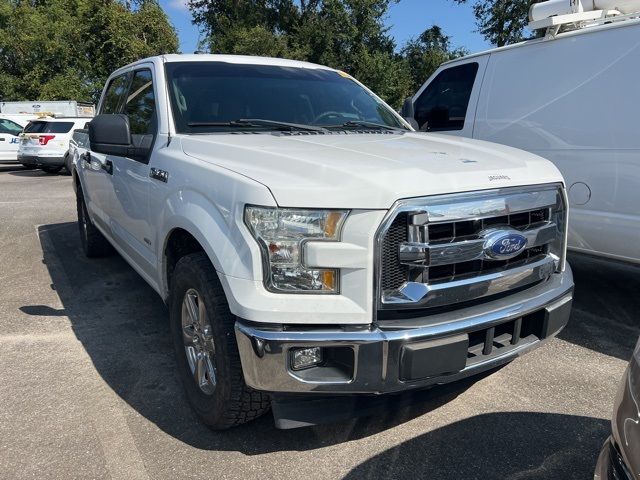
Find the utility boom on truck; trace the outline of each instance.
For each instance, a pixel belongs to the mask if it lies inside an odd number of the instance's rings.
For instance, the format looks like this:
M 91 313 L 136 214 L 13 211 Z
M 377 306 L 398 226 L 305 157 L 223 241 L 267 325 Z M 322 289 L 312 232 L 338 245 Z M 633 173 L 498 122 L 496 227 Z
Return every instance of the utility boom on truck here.
M 528 28 L 532 30 L 547 29 L 547 36 L 555 36 L 563 27 L 575 29 L 598 24 L 632 18 L 640 16 L 640 0 L 549 0 L 544 2 L 534 4 L 530 7 Z

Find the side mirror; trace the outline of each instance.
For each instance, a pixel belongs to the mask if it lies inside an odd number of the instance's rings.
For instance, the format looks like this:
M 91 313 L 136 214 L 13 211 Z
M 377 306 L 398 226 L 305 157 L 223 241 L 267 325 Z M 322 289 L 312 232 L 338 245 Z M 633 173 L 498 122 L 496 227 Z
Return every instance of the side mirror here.
M 412 117 L 405 117 L 404 119 L 414 130 L 419 131 L 420 129 L 420 127 L 417 121 Z
M 88 124 L 89 142 L 91 151 L 102 154 L 133 158 L 139 158 L 144 157 L 149 153 L 147 149 L 134 146 L 130 129 L 129 118 L 123 114 L 102 114 L 93 118 Z
M 419 130 L 419 125 L 415 119 L 415 114 L 413 101 L 412 97 L 407 97 L 404 102 L 401 111 L 401 115 L 406 122 L 409 123 L 414 130 Z
M 414 113 L 415 115 L 413 101 L 412 97 L 407 97 L 404 101 L 401 111 L 401 116 L 406 119 L 409 118 L 414 118 Z

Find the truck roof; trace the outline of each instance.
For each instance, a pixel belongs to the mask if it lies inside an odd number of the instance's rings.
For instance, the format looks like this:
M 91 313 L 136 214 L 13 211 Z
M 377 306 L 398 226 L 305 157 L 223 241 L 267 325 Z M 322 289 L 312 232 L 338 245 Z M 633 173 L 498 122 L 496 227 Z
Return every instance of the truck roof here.
M 142 63 L 157 62 L 167 63 L 176 62 L 219 62 L 239 64 L 262 65 L 269 65 L 287 67 L 313 69 L 321 69 L 335 71 L 334 69 L 324 66 L 307 62 L 280 58 L 256 56 L 240 55 L 206 54 L 166 54 L 142 59 L 122 67 L 111 74 L 113 75 L 117 72 Z
M 471 54 L 451 60 L 442 64 L 445 65 L 455 63 L 460 61 L 514 49 L 521 48 L 531 45 L 541 43 L 552 42 L 563 38 L 589 34 L 604 30 L 619 28 L 638 26 L 640 23 L 640 18 L 627 19 L 624 21 L 613 21 L 609 18 L 610 23 L 590 26 L 561 33 L 549 38 L 544 37 L 527 40 L 517 43 L 491 49 Z

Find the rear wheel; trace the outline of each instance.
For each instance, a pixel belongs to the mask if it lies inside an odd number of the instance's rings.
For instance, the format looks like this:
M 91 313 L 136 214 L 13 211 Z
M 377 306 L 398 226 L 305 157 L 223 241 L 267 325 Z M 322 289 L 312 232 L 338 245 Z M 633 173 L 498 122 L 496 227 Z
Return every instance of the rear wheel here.
M 191 405 L 202 421 L 212 428 L 220 430 L 243 424 L 260 416 L 270 408 L 268 395 L 249 388 L 244 381 L 234 330 L 235 318 L 230 311 L 216 272 L 205 253 L 195 253 L 183 257 L 178 261 L 171 279 L 170 314 L 171 326 L 180 377 Z
M 59 173 L 62 169 L 64 167 L 60 166 L 45 166 L 40 168 L 46 173 L 51 174 L 55 174 Z
M 67 175 L 71 175 L 72 173 L 73 164 L 71 154 L 67 153 L 64 158 L 65 174 Z
M 78 223 L 83 250 L 86 256 L 90 258 L 94 258 L 106 256 L 113 252 L 113 248 L 109 242 L 95 226 L 89 217 L 85 201 L 81 190 L 79 189 L 77 195 L 77 207 Z

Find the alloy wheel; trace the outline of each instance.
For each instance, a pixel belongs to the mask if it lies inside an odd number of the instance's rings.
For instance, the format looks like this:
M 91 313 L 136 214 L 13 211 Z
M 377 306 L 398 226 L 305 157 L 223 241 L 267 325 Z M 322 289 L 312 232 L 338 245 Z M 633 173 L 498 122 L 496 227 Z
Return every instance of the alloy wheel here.
M 209 396 L 215 391 L 216 385 L 215 356 L 215 347 L 213 339 L 213 332 L 209 322 L 205 304 L 202 297 L 196 289 L 189 289 L 184 295 L 181 314 L 182 332 L 186 357 L 194 380 L 201 391 Z

